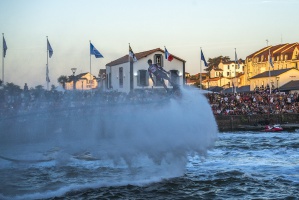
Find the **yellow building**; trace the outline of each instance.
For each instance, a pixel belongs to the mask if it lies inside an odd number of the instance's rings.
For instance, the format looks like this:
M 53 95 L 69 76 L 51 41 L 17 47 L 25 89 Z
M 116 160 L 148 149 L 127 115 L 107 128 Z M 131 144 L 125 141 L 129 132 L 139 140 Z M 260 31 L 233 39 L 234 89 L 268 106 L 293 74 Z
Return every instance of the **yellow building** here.
M 263 90 L 267 88 L 267 87 L 271 87 L 272 90 L 278 88 L 279 88 L 292 81 L 296 81 L 299 80 L 299 70 L 294 68 L 286 68 L 288 69 L 271 70 L 269 74 L 269 71 L 266 71 L 255 76 L 250 79 L 250 90 L 252 91 L 256 89 Z
M 89 73 L 83 73 L 73 76 L 69 76 L 69 80 L 65 83 L 65 89 L 68 90 L 86 90 L 95 89 L 98 87 L 98 83 L 96 77 L 88 72 Z
M 286 43 L 287 44 L 283 44 L 272 46 L 268 46 L 261 49 L 257 51 L 246 57 L 245 63 L 244 74 L 244 85 L 252 85 L 251 78 L 270 70 L 270 75 L 272 71 L 284 69 L 299 69 L 299 43 L 294 43 L 290 44 Z M 273 66 L 270 66 L 269 55 L 272 60 Z M 261 83 L 267 80 L 260 80 Z

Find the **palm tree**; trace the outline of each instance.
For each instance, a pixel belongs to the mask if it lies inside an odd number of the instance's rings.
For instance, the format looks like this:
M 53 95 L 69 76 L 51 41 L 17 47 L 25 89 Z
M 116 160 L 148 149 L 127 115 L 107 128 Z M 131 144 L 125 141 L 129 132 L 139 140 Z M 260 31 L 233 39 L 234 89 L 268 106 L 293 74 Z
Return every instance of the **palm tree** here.
M 63 89 L 65 89 L 65 84 L 68 80 L 68 77 L 64 75 L 62 75 L 57 79 L 59 83 L 63 86 Z

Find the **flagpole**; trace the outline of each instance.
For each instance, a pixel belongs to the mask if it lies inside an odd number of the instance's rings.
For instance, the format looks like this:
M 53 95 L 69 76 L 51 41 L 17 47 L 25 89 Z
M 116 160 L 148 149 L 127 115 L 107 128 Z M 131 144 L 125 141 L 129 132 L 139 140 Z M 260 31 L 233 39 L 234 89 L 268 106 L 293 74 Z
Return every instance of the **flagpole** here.
M 200 58 L 200 90 L 202 90 L 202 71 L 201 73 L 202 69 L 202 58 Z M 200 46 L 200 48 L 202 54 L 202 49 Z
M 271 90 L 270 77 L 270 47 L 269 49 L 268 56 L 268 60 L 269 74 L 268 72 L 269 76 L 268 80 L 269 88 L 270 92 L 269 92 L 271 96 Z M 268 40 L 266 40 L 267 42 L 267 48 L 268 46 Z
M 90 89 L 92 93 L 91 79 L 91 51 L 90 53 Z M 90 44 L 91 47 L 91 40 L 89 40 Z
M 128 43 L 129 45 L 129 50 L 128 57 L 129 67 L 130 69 L 130 43 Z
M 237 55 L 236 52 L 236 47 L 235 49 L 235 60 L 236 58 L 235 63 L 235 81 L 234 88 L 235 86 L 234 91 L 235 94 L 236 92 L 237 83 L 236 78 L 237 80 L 236 73 L 236 67 L 238 66 L 237 63 L 238 63 L 236 55 Z
M 49 77 L 48 72 L 48 59 L 49 55 L 48 42 L 48 36 L 46 36 L 47 40 L 47 58 L 46 71 L 46 78 L 47 86 L 47 90 L 49 90 L 49 86 L 48 75 Z
M 269 54 L 268 58 L 269 66 L 269 81 L 270 95 L 271 93 L 272 88 L 270 87 L 272 87 L 270 81 L 270 47 L 269 50 Z
M 3 41 L 2 52 L 2 81 L 4 85 L 4 33 L 2 33 L 3 37 Z

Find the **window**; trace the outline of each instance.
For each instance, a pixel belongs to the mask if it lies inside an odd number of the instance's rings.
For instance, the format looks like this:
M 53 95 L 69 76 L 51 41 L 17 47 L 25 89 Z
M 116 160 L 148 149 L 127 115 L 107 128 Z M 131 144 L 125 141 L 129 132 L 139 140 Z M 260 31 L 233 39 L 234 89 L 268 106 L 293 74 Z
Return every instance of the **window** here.
M 161 67 L 165 66 L 163 64 L 163 58 L 162 54 L 155 54 L 154 57 L 154 63 L 160 65 Z
M 162 78 L 158 78 L 155 76 L 153 76 L 155 82 L 155 86 L 163 86 L 164 79 Z
M 119 70 L 119 87 L 122 88 L 123 88 L 123 67 L 120 67 Z
M 109 89 L 110 89 L 114 88 L 112 87 L 111 76 L 111 72 L 109 72 L 109 76 L 108 81 L 109 79 L 108 83 L 109 81 Z
M 155 54 L 154 57 L 154 64 L 157 64 L 161 66 L 161 67 L 165 66 L 163 64 L 163 58 L 162 54 Z M 155 77 L 153 77 L 156 84 L 156 86 L 163 86 L 164 79 L 161 78 L 160 80 L 154 76 Z
M 148 82 L 149 78 L 149 75 L 147 71 L 148 70 L 140 70 L 138 71 L 137 80 L 137 86 L 148 86 L 149 84 L 149 80 Z
M 179 83 L 179 71 L 177 70 L 170 70 L 170 78 L 173 83 L 178 85 Z
M 228 71 L 227 73 L 227 77 L 230 75 Z

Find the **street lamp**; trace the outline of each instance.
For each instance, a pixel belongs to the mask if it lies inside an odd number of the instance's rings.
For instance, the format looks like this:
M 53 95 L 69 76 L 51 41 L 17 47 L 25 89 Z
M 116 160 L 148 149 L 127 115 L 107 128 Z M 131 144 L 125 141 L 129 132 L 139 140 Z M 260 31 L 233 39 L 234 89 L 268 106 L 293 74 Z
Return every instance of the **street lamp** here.
M 71 68 L 71 70 L 73 73 L 72 78 L 73 76 L 73 90 L 77 89 L 76 88 L 75 81 L 75 73 L 77 68 Z
M 279 78 L 281 77 L 277 76 L 276 78 L 277 84 L 277 92 L 278 90 L 278 86 Z

